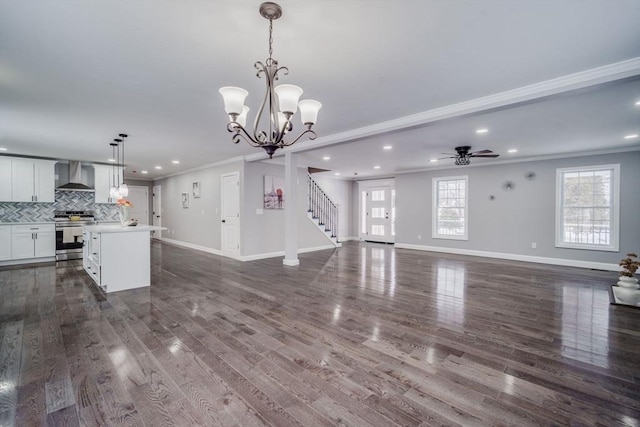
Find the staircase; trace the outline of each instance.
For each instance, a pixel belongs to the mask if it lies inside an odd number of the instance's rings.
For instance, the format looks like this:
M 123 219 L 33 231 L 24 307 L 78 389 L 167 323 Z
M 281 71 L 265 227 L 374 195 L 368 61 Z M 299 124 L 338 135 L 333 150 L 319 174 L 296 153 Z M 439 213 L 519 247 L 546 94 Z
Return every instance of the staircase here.
M 337 207 L 320 187 L 308 173 L 308 216 L 313 221 L 332 243 L 336 247 L 342 246 L 338 239 L 338 211 Z

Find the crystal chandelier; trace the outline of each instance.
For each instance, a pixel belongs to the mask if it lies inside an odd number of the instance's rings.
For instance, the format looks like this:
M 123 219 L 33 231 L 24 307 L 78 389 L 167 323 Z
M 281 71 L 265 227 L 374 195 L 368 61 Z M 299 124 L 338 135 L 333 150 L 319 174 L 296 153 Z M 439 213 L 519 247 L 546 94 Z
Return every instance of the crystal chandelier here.
M 244 100 L 248 94 L 246 90 L 236 87 L 222 87 L 219 91 L 224 99 L 225 109 L 230 121 L 227 126 L 227 130 L 233 134 L 232 141 L 237 144 L 241 137 L 252 146 L 263 148 L 271 158 L 274 152 L 279 148 L 292 145 L 298 141 L 303 135 L 308 134 L 308 138 L 312 140 L 316 138 L 316 134 L 311 128 L 316 122 L 318 112 L 322 104 L 315 100 L 302 100 L 298 101 L 303 92 L 300 87 L 288 84 L 282 84 L 274 87 L 274 82 L 278 80 L 281 70 L 286 76 L 289 70 L 285 67 L 279 67 L 277 61 L 272 58 L 273 28 L 273 20 L 280 18 L 282 14 L 282 9 L 278 4 L 270 2 L 261 3 L 260 10 L 260 15 L 269 20 L 269 57 L 264 64 L 259 61 L 255 63 L 258 78 L 264 73 L 266 80 L 266 92 L 255 119 L 252 134 L 245 127 L 249 108 L 244 105 Z M 306 129 L 295 138 L 285 142 L 285 135 L 293 131 L 292 118 L 299 107 L 301 119 Z M 268 129 L 260 130 L 260 122 L 267 105 L 269 120 Z

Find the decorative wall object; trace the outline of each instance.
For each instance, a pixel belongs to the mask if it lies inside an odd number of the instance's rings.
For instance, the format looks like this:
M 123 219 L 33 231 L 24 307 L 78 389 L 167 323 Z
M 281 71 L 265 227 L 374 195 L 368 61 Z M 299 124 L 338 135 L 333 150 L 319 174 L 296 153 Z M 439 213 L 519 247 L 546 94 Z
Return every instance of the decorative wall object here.
M 265 175 L 264 180 L 263 205 L 264 209 L 284 209 L 285 198 L 284 197 L 284 178 L 280 177 Z
M 196 198 L 200 198 L 200 182 L 198 181 L 192 183 L 192 194 L 194 199 Z
M 189 193 L 182 193 L 182 208 L 189 208 Z
M 515 183 L 512 181 L 505 181 L 502 186 L 504 191 L 510 191 L 514 189 L 515 189 Z

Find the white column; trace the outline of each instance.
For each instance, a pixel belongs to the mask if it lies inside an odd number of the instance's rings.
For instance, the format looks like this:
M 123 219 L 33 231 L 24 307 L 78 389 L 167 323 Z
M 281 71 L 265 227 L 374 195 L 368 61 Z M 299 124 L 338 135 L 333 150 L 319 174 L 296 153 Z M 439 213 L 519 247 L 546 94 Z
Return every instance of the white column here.
M 284 227 L 285 239 L 285 256 L 282 264 L 289 266 L 295 266 L 300 264 L 297 256 L 298 248 L 298 216 L 297 193 L 297 155 L 289 151 L 285 151 L 285 202 L 284 217 L 285 223 Z

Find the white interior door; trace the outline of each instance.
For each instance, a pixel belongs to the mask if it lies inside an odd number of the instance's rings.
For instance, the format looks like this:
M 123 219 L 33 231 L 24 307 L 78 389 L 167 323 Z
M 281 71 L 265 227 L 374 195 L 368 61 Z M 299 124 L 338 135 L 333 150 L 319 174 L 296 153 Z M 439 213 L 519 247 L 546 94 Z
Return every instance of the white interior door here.
M 240 219 L 239 214 L 240 208 L 239 204 L 240 200 L 239 172 L 230 174 L 222 175 L 222 190 L 221 217 L 222 255 L 230 257 L 236 257 L 240 255 Z
M 162 186 L 158 185 L 153 186 L 152 201 L 152 225 L 155 226 L 161 227 L 162 222 L 161 219 L 161 187 Z M 159 239 L 161 239 L 161 235 L 162 231 L 152 231 L 152 237 Z
M 371 187 L 367 189 L 366 200 L 366 235 L 365 240 L 370 241 L 388 243 L 394 243 L 394 238 L 393 227 L 392 194 L 391 187 L 387 186 Z
M 138 224 L 149 225 L 149 202 L 148 187 L 133 186 L 129 186 L 129 193 L 127 197 L 132 203 L 133 205 L 130 209 L 130 218 L 138 220 Z

